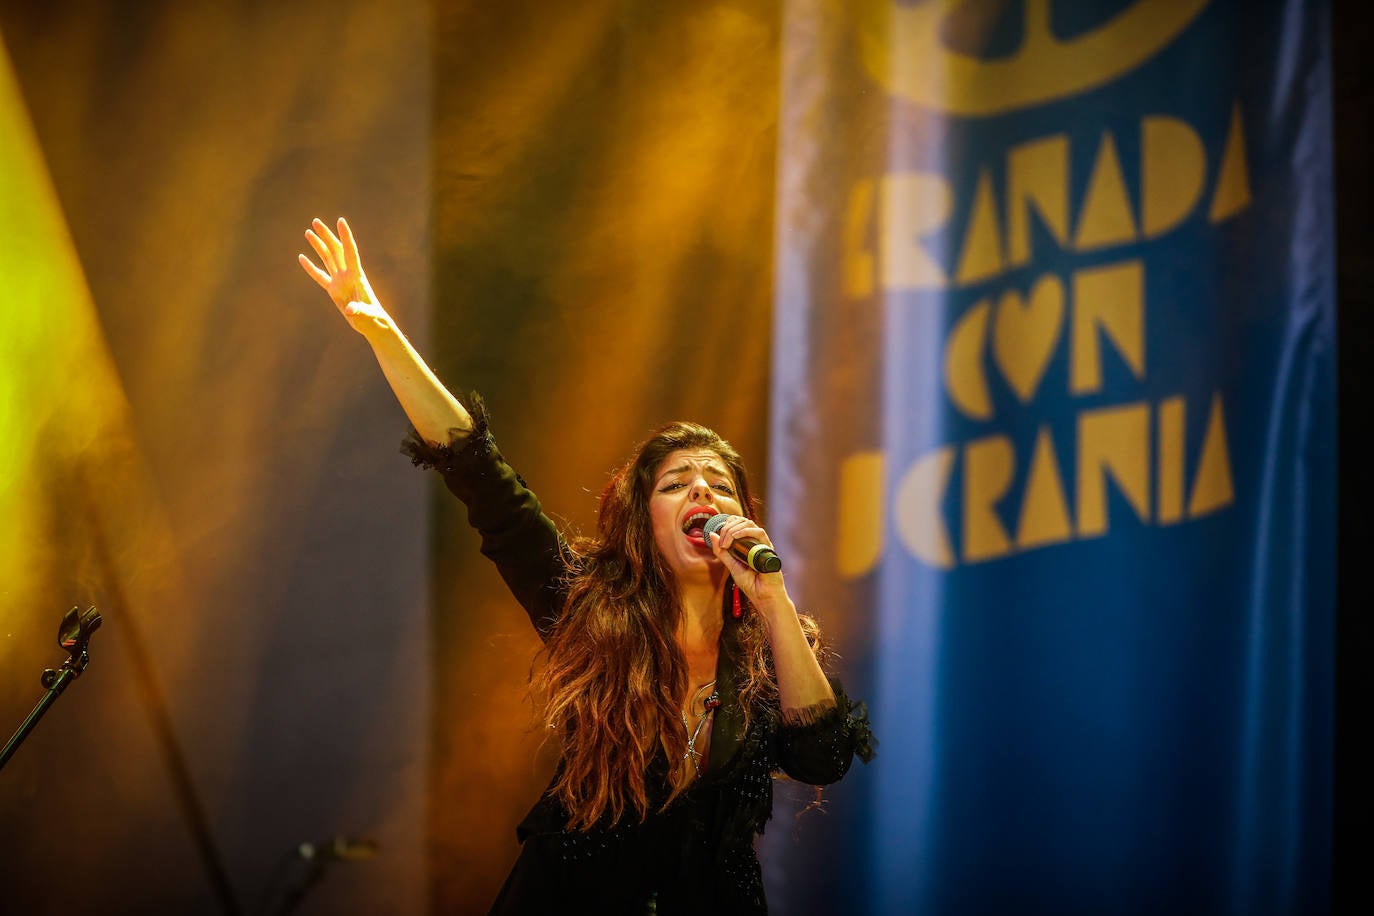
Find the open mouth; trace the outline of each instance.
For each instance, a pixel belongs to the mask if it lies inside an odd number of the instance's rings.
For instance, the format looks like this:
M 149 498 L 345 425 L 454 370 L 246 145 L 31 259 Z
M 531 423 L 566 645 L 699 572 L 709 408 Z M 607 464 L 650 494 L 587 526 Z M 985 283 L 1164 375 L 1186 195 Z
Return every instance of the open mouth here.
M 701 544 L 705 545 L 703 529 L 708 519 L 717 514 L 718 510 L 708 507 L 696 507 L 683 519 L 682 530 L 688 539 Z

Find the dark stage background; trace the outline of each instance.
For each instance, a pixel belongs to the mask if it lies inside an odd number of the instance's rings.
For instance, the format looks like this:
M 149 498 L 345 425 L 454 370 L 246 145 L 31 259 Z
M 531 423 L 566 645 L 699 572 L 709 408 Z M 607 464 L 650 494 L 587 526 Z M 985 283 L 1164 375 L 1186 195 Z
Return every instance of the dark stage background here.
M 286 859 L 298 844 L 347 834 L 374 838 L 381 846 L 375 859 L 333 868 L 302 911 L 416 913 L 425 911 L 424 828 L 429 696 L 425 482 L 395 453 L 404 424 L 369 355 L 294 261 L 310 216 L 346 213 L 359 226 L 378 285 L 423 346 L 428 340 L 431 9 L 426 3 L 2 2 L 0 32 L 20 95 L 4 95 L 0 208 L 5 252 L 3 466 L 4 561 L 0 565 L 0 709 L 15 727 L 39 697 L 39 671 L 62 660 L 54 640 L 61 613 L 74 604 L 97 604 L 105 615 L 86 674 L 65 694 L 0 776 L 0 910 L 9 913 L 253 913 L 274 883 L 277 899 L 303 877 L 303 864 Z M 17 151 L 36 141 L 38 154 L 24 170 Z

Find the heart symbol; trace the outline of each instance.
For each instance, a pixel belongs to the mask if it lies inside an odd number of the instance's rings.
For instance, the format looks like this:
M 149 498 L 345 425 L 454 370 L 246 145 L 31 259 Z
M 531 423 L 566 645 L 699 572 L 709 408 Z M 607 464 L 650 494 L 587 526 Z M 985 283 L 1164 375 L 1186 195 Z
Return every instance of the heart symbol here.
M 1062 282 L 1055 275 L 1041 277 L 1033 287 L 1027 302 L 1017 290 L 1007 290 L 998 301 L 993 330 L 992 348 L 994 359 L 1002 374 L 1023 404 L 1030 402 L 1045 372 L 1059 338 L 1064 310 L 1064 292 Z
M 994 413 L 984 365 L 984 346 L 986 341 L 990 301 L 985 299 L 979 301 L 959 319 L 946 340 L 943 362 L 943 377 L 947 391 L 953 404 L 968 417 L 979 420 L 990 420 Z

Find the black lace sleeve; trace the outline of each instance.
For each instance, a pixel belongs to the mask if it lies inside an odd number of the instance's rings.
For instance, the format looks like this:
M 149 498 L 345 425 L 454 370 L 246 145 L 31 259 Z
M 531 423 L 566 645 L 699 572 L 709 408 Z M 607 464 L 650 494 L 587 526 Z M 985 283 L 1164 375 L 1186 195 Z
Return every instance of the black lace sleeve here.
M 485 458 L 496 446 L 490 431 L 489 414 L 483 399 L 477 392 L 470 392 L 466 398 L 460 399 L 474 421 L 474 428 L 467 432 L 455 428 L 449 430 L 449 441 L 443 444 L 427 442 L 412 426 L 408 431 L 401 445 L 401 452 L 411 459 L 413 466 L 425 469 L 432 469 L 449 472 L 471 458 Z
M 448 443 L 430 443 L 411 428 L 400 449 L 418 467 L 438 470 L 449 490 L 466 505 L 469 522 L 481 537 L 483 554 L 491 559 L 543 638 L 561 611 L 567 559 L 566 545 L 553 522 L 544 513 L 535 494 L 503 458 L 490 431 L 489 416 L 481 396 L 473 392 L 463 402 L 475 421 L 472 431 L 451 430 Z
M 814 785 L 825 785 L 838 781 L 848 770 L 856 753 L 866 764 L 876 755 L 877 741 L 872 732 L 865 703 L 852 702 L 838 682 L 831 680 L 836 699 L 834 705 L 822 704 L 800 710 L 788 710 L 783 713 L 775 738 L 776 757 L 783 772 L 794 779 Z

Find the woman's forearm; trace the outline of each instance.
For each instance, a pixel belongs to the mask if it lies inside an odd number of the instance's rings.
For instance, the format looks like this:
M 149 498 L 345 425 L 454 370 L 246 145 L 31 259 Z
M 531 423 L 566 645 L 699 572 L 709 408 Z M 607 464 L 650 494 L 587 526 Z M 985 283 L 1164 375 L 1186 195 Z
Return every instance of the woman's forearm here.
M 808 710 L 835 704 L 835 695 L 803 631 L 794 606 L 789 600 L 773 612 L 764 615 L 771 645 L 780 704 L 785 718 L 790 711 Z
M 354 325 L 369 343 L 387 380 L 408 418 L 423 439 L 436 444 L 448 444 L 453 430 L 465 433 L 471 430 L 473 422 L 469 413 L 435 375 L 388 314 L 379 310 Z
M 408 341 L 374 294 L 363 270 L 355 238 L 346 220 L 339 217 L 336 235 L 322 220 L 314 219 L 304 235 L 319 259 L 318 264 L 302 252 L 298 257 L 301 268 L 326 292 L 349 325 L 368 340 L 387 380 L 405 412 L 422 438 L 434 444 L 448 444 L 454 430 L 460 437 L 472 429 L 473 421 L 468 412 L 443 385 Z

